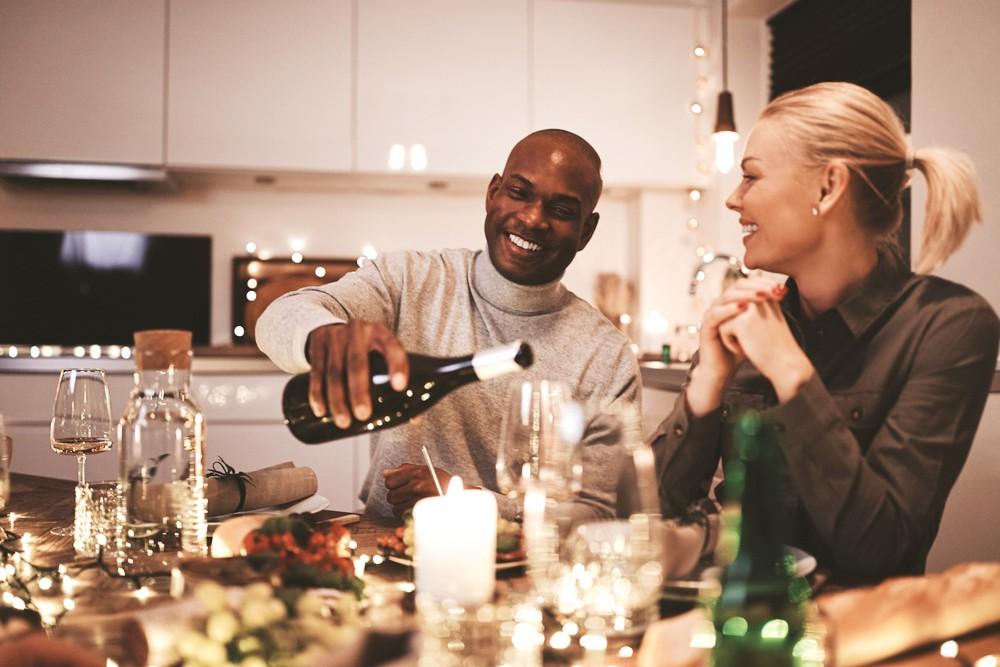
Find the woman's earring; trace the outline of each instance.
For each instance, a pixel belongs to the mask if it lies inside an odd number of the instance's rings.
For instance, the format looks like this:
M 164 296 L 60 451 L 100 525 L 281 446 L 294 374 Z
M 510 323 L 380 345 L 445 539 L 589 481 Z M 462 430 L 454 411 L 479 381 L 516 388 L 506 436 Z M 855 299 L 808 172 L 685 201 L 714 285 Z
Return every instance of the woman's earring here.
M 814 217 L 819 215 L 819 211 L 818 207 L 814 206 L 812 206 L 810 210 L 812 215 L 814 216 Z

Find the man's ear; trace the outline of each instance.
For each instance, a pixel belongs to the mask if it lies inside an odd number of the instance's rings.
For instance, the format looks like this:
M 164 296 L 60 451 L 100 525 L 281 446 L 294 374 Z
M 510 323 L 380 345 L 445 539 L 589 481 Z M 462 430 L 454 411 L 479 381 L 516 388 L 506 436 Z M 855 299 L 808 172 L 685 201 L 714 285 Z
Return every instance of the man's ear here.
M 501 176 L 498 174 L 494 174 L 488 186 L 486 193 L 486 205 L 489 206 L 490 202 L 495 196 L 501 184 L 502 180 Z
M 599 212 L 592 212 L 583 223 L 577 249 L 577 252 L 582 251 L 587 245 L 591 239 L 595 231 L 599 221 Z
M 850 182 L 850 171 L 845 162 L 841 160 L 834 160 L 824 167 L 821 176 L 821 186 L 820 199 L 817 207 L 822 215 L 832 210 L 845 196 Z

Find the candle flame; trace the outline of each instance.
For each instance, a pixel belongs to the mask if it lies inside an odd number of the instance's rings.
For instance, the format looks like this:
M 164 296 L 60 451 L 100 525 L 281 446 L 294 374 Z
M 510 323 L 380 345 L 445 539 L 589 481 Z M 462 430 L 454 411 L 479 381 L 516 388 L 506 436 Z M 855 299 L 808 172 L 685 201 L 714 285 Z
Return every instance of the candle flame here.
M 460 477 L 456 475 L 451 478 L 448 484 L 446 495 L 450 496 L 455 495 L 462 492 L 464 489 L 463 483 Z

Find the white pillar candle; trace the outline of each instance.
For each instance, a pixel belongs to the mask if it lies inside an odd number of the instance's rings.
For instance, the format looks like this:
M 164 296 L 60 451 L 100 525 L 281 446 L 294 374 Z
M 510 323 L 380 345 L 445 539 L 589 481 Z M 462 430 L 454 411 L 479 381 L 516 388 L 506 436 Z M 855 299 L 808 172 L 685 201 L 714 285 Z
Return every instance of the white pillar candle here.
M 417 595 L 438 602 L 450 601 L 465 606 L 481 604 L 492 600 L 495 586 L 497 511 L 496 500 L 492 493 L 482 490 L 464 490 L 460 478 L 452 477 L 445 495 L 421 499 L 414 505 L 414 564 Z

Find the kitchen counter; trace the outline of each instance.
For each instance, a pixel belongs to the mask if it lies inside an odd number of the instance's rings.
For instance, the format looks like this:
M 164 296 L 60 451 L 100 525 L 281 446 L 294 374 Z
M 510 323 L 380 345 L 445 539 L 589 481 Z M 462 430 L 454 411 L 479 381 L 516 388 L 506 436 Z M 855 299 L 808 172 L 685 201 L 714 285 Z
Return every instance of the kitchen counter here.
M 203 374 L 223 374 L 230 375 L 253 374 L 285 374 L 265 356 L 254 348 L 246 347 L 220 346 L 222 347 L 195 347 L 192 363 L 192 374 L 196 376 Z M 86 354 L 82 357 L 69 355 L 33 358 L 23 352 L 16 357 L 0 356 L 0 373 L 9 374 L 28 374 L 57 372 L 66 368 L 94 368 L 103 370 L 110 375 L 131 374 L 134 370 L 134 360 L 130 358 L 122 358 L 118 352 L 114 357 L 104 354 L 96 359 Z
M 253 348 L 225 347 L 195 348 L 192 364 L 192 374 L 285 374 L 266 357 Z M 65 368 L 82 367 L 103 369 L 110 374 L 131 374 L 134 369 L 134 360 L 103 356 L 99 358 L 66 356 L 33 358 L 23 354 L 16 357 L 0 356 L 0 373 L 15 374 L 52 373 Z M 659 361 L 640 361 L 640 372 L 644 388 L 673 392 L 680 392 L 690 364 L 684 363 L 665 364 Z M 1000 393 L 1000 367 L 994 374 L 990 393 Z
M 686 363 L 677 363 L 665 364 L 659 361 L 640 361 L 640 371 L 644 388 L 662 390 L 679 393 L 685 380 L 690 365 Z M 989 393 L 1000 393 L 1000 364 L 997 365 Z
M 643 387 L 649 389 L 655 389 L 679 393 L 685 380 L 690 365 L 686 363 L 674 363 L 666 364 L 660 361 L 640 361 L 640 370 Z

